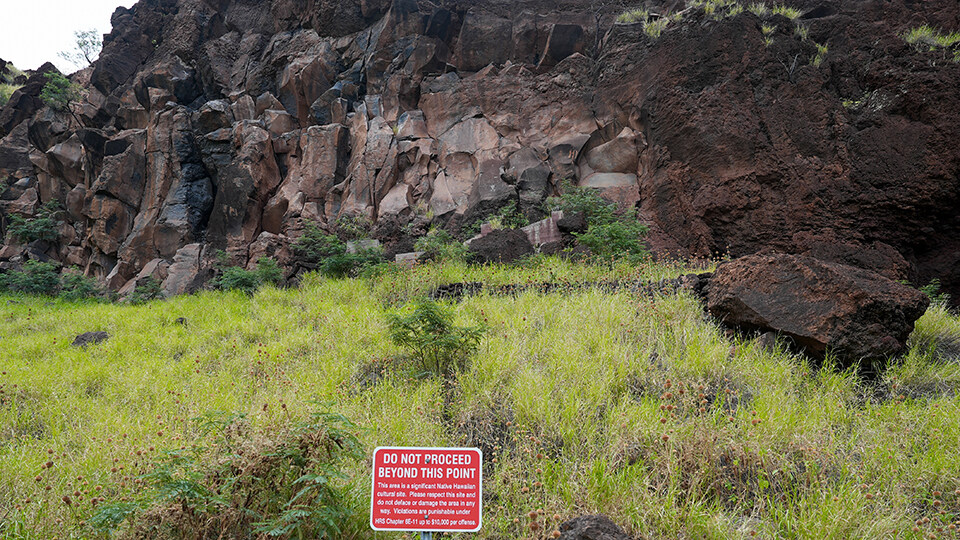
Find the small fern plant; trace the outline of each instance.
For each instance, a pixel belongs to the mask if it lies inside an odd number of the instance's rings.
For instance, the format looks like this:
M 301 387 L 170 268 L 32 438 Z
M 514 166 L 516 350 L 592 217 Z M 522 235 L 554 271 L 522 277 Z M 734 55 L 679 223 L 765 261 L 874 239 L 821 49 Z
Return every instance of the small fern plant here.
M 415 304 L 411 313 L 388 313 L 389 332 L 392 341 L 399 346 L 411 350 L 413 356 L 421 365 L 425 372 L 440 376 L 448 376 L 465 366 L 466 361 L 478 348 L 485 330 L 484 326 L 458 326 L 454 324 L 454 315 L 449 308 L 430 300 L 421 300 Z

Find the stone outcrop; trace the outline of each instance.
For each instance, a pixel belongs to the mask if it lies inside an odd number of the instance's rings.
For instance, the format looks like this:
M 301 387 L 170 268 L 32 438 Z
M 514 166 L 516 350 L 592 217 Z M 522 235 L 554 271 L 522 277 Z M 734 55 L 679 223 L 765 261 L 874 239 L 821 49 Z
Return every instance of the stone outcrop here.
M 242 266 L 264 253 L 285 253 L 310 222 L 331 230 L 339 218 L 361 216 L 374 223 L 374 235 L 390 247 L 398 230 L 432 224 L 459 230 L 513 203 L 533 221 L 544 217 L 541 203 L 568 182 L 597 188 L 625 208 L 636 207 L 651 231 L 648 243 L 654 251 L 696 256 L 727 252 L 739 257 L 770 247 L 881 271 L 892 278 L 923 282 L 935 276 L 960 299 L 959 147 L 960 94 L 955 93 L 960 63 L 930 63 L 928 52 L 914 50 L 897 36 L 917 21 L 956 30 L 960 9 L 953 0 L 868 2 L 798 1 L 810 39 L 794 38 L 791 21 L 778 19 L 773 44 L 765 47 L 760 18 L 748 12 L 716 21 L 691 8 L 656 40 L 586 0 L 455 1 L 436 6 L 410 0 L 269 2 L 158 0 L 116 9 L 101 57 L 92 68 L 72 76 L 86 91 L 70 115 L 42 108 L 37 81 L 29 82 L 0 113 L 0 215 L 30 214 L 45 202 L 59 201 L 67 228 L 51 255 L 118 289 L 132 287 L 146 266 L 159 259 L 169 267 L 164 290 L 183 293 L 199 285 L 220 249 Z M 830 43 L 821 66 L 811 65 L 816 43 Z
M 812 257 L 780 254 L 759 254 L 745 257 L 720 265 L 706 283 L 697 285 L 711 314 L 726 325 L 747 331 L 772 332 L 787 337 L 812 356 L 821 359 L 830 351 L 844 367 L 861 363 L 866 367 L 902 353 L 916 320 L 922 316 L 929 304 L 928 298 L 919 291 L 886 278 L 874 272 L 840 264 L 821 261 Z
M 498 229 L 473 240 L 469 244 L 469 250 L 472 260 L 478 263 L 510 263 L 535 253 L 534 247 L 525 232 L 518 229 Z

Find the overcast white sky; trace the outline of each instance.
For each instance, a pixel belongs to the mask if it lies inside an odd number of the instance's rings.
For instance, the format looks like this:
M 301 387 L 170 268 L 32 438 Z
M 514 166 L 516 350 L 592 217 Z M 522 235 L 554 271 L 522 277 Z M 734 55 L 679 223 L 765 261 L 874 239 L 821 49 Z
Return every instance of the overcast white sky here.
M 119 5 L 130 8 L 137 0 L 0 0 L 0 18 L 2 22 L 0 33 L 0 58 L 13 63 L 20 69 L 35 69 L 48 60 L 67 73 L 72 73 L 76 68 L 58 57 L 57 52 L 72 49 L 74 31 L 96 29 L 102 34 L 110 33 L 110 16 Z

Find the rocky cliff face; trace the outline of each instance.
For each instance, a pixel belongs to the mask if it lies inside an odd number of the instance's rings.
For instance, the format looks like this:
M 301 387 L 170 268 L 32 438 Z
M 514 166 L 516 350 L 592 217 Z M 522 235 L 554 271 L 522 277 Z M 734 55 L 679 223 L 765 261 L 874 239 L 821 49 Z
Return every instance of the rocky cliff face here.
M 65 210 L 59 242 L 18 245 L 10 237 L 0 254 L 0 269 L 28 258 L 50 258 L 79 267 L 116 289 L 130 289 L 140 276 L 162 278 L 167 294 L 186 292 L 202 284 L 216 251 L 225 249 L 238 264 L 269 254 L 289 263 L 289 245 L 311 221 L 329 226 L 342 216 L 365 216 L 374 222 L 376 236 L 400 245 L 431 222 L 458 228 L 513 202 L 533 218 L 564 181 L 599 188 L 625 206 L 636 206 L 651 227 L 650 248 L 684 255 L 747 254 L 768 247 L 852 264 L 923 282 L 935 276 L 960 296 L 960 144 L 960 67 L 946 50 L 917 50 L 899 36 L 920 23 L 960 30 L 960 8 L 955 0 L 834 0 L 791 2 L 805 13 L 797 20 L 748 12 L 722 17 L 674 2 L 650 4 L 653 12 L 677 13 L 657 38 L 638 24 L 613 24 L 621 9 L 585 0 L 546 1 L 286 0 L 143 0 L 131 9 L 118 9 L 99 62 L 74 77 L 89 90 L 73 116 L 42 107 L 29 83 L 0 114 L 1 214 L 32 215 L 45 201 L 58 200 Z

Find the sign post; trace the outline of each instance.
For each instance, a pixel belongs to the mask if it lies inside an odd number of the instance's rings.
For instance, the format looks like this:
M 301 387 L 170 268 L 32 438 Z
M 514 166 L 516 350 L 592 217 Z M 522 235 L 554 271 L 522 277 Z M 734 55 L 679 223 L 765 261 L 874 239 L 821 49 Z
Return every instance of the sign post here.
M 371 498 L 371 528 L 378 531 L 420 531 L 421 540 L 432 540 L 432 532 L 478 532 L 482 525 L 482 452 L 475 448 L 435 448 L 379 447 L 374 451 Z

